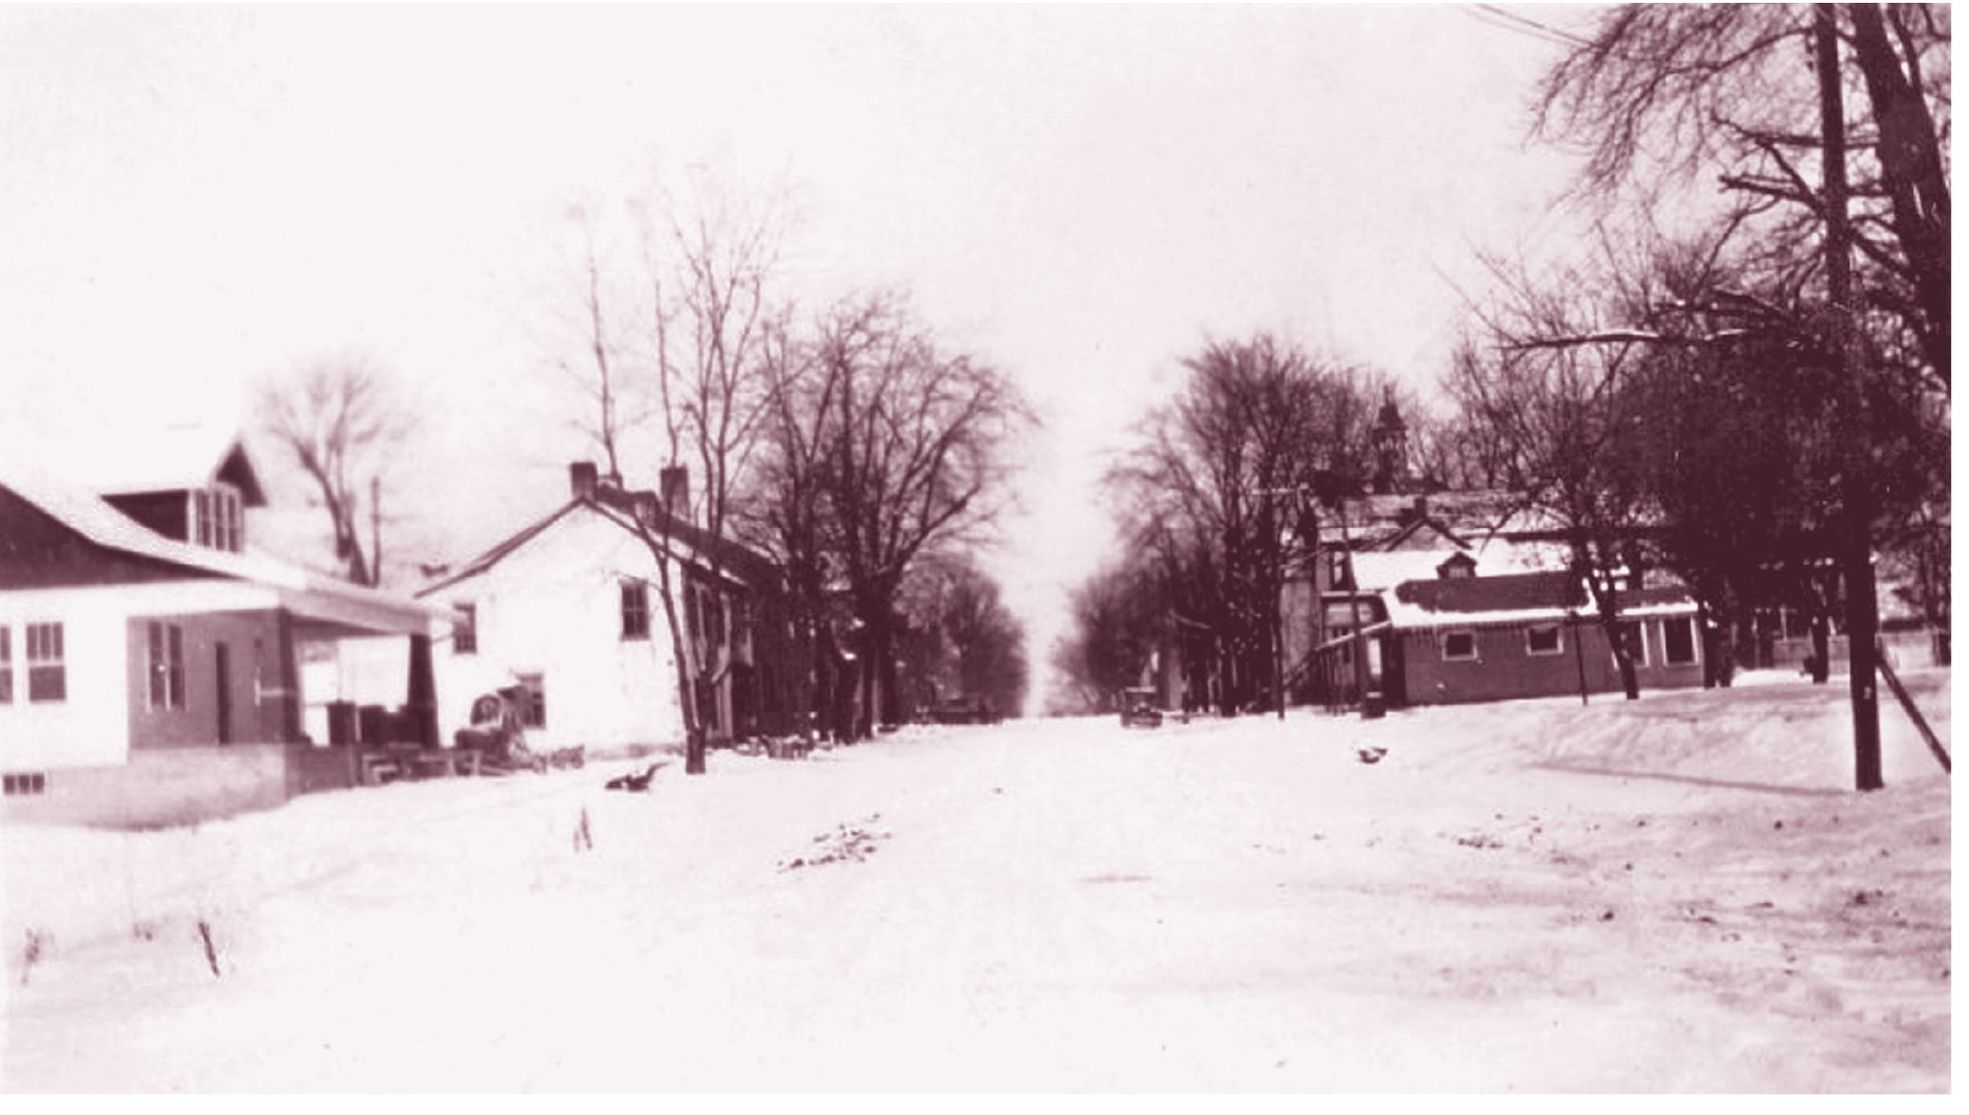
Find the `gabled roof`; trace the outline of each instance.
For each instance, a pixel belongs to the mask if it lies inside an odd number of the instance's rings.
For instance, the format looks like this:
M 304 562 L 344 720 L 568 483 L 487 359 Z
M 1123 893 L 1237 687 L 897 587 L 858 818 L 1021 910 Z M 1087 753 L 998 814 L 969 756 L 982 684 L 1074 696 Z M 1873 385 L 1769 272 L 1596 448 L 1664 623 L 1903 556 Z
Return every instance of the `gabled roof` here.
M 658 507 L 648 492 L 626 492 L 616 489 L 600 489 L 593 498 L 576 497 L 451 572 L 445 573 L 415 593 L 420 597 L 429 596 L 485 572 L 572 513 L 583 509 L 609 521 L 631 535 L 636 535 L 635 507 L 639 500 L 651 508 Z M 654 532 L 680 544 L 685 559 L 703 568 L 710 565 L 709 555 L 716 555 L 718 568 L 753 585 L 773 582 L 778 576 L 777 567 L 768 559 L 730 539 L 713 536 L 709 532 L 655 510 L 651 523 Z
M 195 576 L 217 576 L 283 590 L 289 605 L 333 619 L 336 601 L 358 610 L 361 615 L 408 630 L 430 617 L 431 610 L 406 598 L 326 577 L 255 552 L 235 553 L 173 540 L 148 529 L 109 505 L 101 497 L 37 477 L 13 472 L 0 472 L 0 486 L 55 520 L 58 524 L 97 546 L 178 567 Z M 312 598 L 330 607 L 309 610 L 305 598 Z
M 262 484 L 237 431 L 216 424 L 183 423 L 157 427 L 114 430 L 113 448 L 105 452 L 104 443 L 93 438 L 49 437 L 27 450 L 37 461 L 41 471 L 67 485 L 102 496 L 203 489 L 222 479 L 238 488 L 247 507 L 263 507 L 267 502 Z

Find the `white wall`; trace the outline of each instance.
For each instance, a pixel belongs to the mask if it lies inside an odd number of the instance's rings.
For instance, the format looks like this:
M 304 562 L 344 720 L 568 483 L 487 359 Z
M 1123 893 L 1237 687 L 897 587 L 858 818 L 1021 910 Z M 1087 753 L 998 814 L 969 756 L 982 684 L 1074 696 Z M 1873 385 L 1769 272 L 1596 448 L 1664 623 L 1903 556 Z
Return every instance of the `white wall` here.
M 0 706 L 0 770 L 23 771 L 124 764 L 129 758 L 129 620 L 145 616 L 273 607 L 275 593 L 234 582 L 192 581 L 0 592 L 0 625 L 10 627 L 14 700 Z M 66 673 L 66 699 L 60 702 L 29 702 L 25 628 L 27 623 L 62 622 Z
M 655 560 L 638 539 L 592 512 L 576 510 L 504 558 L 490 570 L 426 598 L 429 604 L 473 603 L 477 609 L 478 653 L 457 655 L 447 635 L 434 646 L 442 730 L 446 737 L 468 722 L 471 702 L 479 695 L 513 684 L 519 674 L 543 674 L 547 709 L 546 729 L 528 729 L 528 743 L 535 749 L 581 745 L 594 749 L 681 742 L 682 726 L 670 640 L 657 585 Z M 624 575 L 649 579 L 650 631 L 648 640 L 621 640 L 619 581 Z

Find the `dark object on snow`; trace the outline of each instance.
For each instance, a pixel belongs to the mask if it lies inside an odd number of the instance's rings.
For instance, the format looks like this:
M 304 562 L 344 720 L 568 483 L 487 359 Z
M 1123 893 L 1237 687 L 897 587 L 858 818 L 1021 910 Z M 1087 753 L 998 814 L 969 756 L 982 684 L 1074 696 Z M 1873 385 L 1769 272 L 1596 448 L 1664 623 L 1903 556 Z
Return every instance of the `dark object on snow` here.
M 647 792 L 654 775 L 666 763 L 658 762 L 650 764 L 642 773 L 622 775 L 608 781 L 605 785 L 605 789 L 633 792 Z
M 996 724 L 1001 720 L 995 713 L 989 700 L 982 696 L 949 698 L 930 709 L 929 717 L 933 722 L 941 724 Z
M 1360 762 L 1371 765 L 1378 762 L 1387 752 L 1387 747 L 1368 747 L 1357 749 L 1357 756 Z
M 1139 726 L 1152 728 L 1162 726 L 1163 713 L 1156 705 L 1156 691 L 1151 688 L 1130 688 L 1122 691 L 1120 720 L 1123 727 Z

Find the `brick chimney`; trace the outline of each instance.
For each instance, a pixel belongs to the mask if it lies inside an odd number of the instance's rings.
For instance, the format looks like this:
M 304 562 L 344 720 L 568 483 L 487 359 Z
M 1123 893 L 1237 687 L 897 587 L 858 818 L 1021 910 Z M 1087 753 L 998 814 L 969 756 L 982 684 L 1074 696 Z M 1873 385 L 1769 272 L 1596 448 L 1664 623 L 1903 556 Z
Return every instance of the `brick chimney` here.
M 569 476 L 571 496 L 576 499 L 593 499 L 596 493 L 598 476 L 596 464 L 589 461 L 580 461 L 569 464 Z
M 673 518 L 689 522 L 690 516 L 688 471 L 686 467 L 678 465 L 663 468 L 660 473 L 660 489 L 663 506 Z

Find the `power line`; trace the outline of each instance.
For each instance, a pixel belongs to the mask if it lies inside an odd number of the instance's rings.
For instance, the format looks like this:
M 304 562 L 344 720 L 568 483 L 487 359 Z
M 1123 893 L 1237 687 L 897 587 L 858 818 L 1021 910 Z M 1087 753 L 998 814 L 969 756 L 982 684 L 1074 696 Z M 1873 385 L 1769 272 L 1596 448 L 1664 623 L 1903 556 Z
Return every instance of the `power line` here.
M 1461 9 L 1488 26 L 1525 35 L 1556 45 L 1579 47 L 1590 45 L 1588 40 L 1538 21 L 1517 14 L 1492 4 L 1478 4 Z M 1486 13 L 1496 19 L 1484 19 Z

